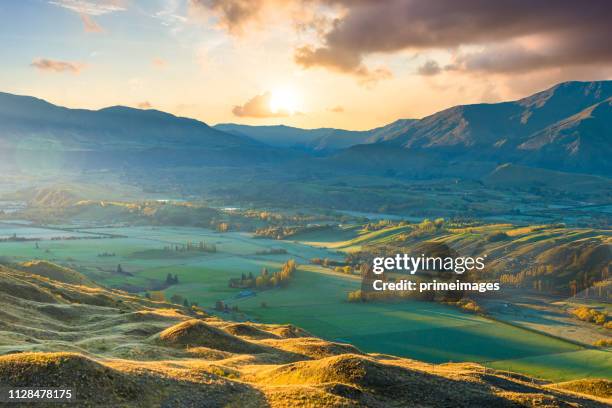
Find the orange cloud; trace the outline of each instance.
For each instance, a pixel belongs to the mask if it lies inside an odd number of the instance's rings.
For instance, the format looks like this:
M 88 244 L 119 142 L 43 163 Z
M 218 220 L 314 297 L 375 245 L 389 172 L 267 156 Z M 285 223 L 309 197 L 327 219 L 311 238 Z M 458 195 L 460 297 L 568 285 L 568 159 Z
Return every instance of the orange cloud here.
M 104 29 L 90 16 L 99 16 L 119 11 L 127 10 L 124 4 L 124 0 L 50 0 L 49 3 L 72 11 L 78 13 L 83 23 L 86 32 L 95 33 L 104 32 Z
M 118 11 L 123 11 L 126 9 L 123 0 L 52 0 L 48 3 L 76 12 L 89 15 L 101 15 Z
M 95 33 L 99 33 L 104 32 L 104 29 L 90 16 L 86 14 L 80 12 L 80 16 L 82 21 L 83 22 L 85 31 L 88 32 Z
M 282 110 L 274 112 L 271 109 L 271 100 L 272 96 L 270 92 L 266 92 L 255 96 L 242 105 L 233 106 L 232 112 L 235 116 L 242 117 L 264 118 L 279 117 L 284 117 L 291 116 L 289 112 Z
M 157 68 L 159 68 L 161 69 L 166 67 L 167 63 L 167 61 L 161 58 L 154 58 L 152 61 L 152 65 Z
M 48 59 L 44 58 L 39 59 L 35 60 L 29 65 L 42 71 L 44 71 L 61 73 L 65 72 L 73 74 L 79 74 L 82 69 L 85 65 L 81 63 L 75 62 L 61 61 Z
M 150 109 L 152 108 L 152 104 L 148 101 L 143 101 L 138 104 L 137 107 L 141 109 Z
M 189 11 L 192 16 L 208 18 L 212 17 L 217 21 L 220 28 L 225 30 L 233 35 L 240 35 L 244 33 L 247 28 L 257 27 L 262 28 L 268 28 L 267 24 L 274 19 L 281 19 L 284 21 L 289 21 L 303 18 L 311 13 L 306 12 L 306 6 L 310 7 L 321 0 L 189 0 Z
M 535 2 L 527 0 L 504 1 L 408 0 L 190 0 L 190 11 L 217 19 L 220 27 L 235 35 L 255 27 L 268 28 L 279 22 L 292 21 L 299 32 L 307 31 L 314 35 L 305 43 L 295 49 L 294 62 L 305 68 L 318 67 L 358 77 L 360 82 L 370 84 L 392 76 L 387 68 L 372 68 L 365 63 L 369 56 L 402 52 L 450 51 L 454 56 L 452 65 L 441 67 L 431 60 L 416 69 L 421 76 L 434 76 L 446 71 L 504 74 L 526 73 L 544 69 L 612 65 L 612 49 L 609 45 L 609 18 L 612 11 L 612 2 L 605 0 L 591 0 L 576 8 L 576 1 L 558 0 L 553 7 L 547 2 Z M 542 39 L 539 43 L 526 47 L 520 41 L 530 36 Z M 466 53 L 461 47 L 478 46 L 479 51 Z
M 296 50 L 294 57 L 294 61 L 305 68 L 308 68 L 320 66 L 336 72 L 348 73 L 359 77 L 359 82 L 366 85 L 372 84 L 384 79 L 388 79 L 392 77 L 391 71 L 384 67 L 370 69 L 362 64 L 360 55 L 350 52 L 337 52 L 324 48 L 320 48 L 316 49 L 309 46 L 304 46 Z
M 505 73 L 519 73 L 559 67 L 612 64 L 612 49 L 609 45 L 609 24 L 612 2 L 604 0 L 584 1 L 579 8 L 574 1 L 561 0 L 554 3 L 554 7 L 548 2 L 535 2 L 526 0 L 502 1 L 410 0 L 318 0 L 343 6 L 345 11 L 324 34 L 317 45 L 297 48 L 295 62 L 308 68 L 317 65 L 333 70 L 350 73 L 367 72 L 363 65 L 364 57 L 377 54 L 391 54 L 406 50 L 456 50 L 463 46 L 477 45 L 485 48 L 481 51 L 459 55 L 451 69 L 474 72 Z M 421 75 L 435 75 L 442 70 L 433 63 L 428 62 L 418 70 Z M 516 42 L 525 37 L 540 37 L 539 43 L 527 48 Z
M 343 113 L 345 111 L 344 107 L 338 105 L 334 107 L 327 109 L 331 112 L 338 113 Z

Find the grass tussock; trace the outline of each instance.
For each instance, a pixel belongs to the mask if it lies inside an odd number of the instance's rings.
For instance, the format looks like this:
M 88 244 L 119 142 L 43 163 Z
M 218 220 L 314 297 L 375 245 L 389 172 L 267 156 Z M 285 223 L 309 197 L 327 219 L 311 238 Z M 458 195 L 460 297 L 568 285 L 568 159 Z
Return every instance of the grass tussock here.
M 164 345 L 172 347 L 196 347 L 201 346 L 231 352 L 257 352 L 261 350 L 258 346 L 226 333 L 222 330 L 197 319 L 192 319 L 172 326 L 161 332 L 156 338 L 158 342 Z
M 612 398 L 612 381 L 608 379 L 586 379 L 584 380 L 579 380 L 555 384 L 554 388 L 562 389 L 603 398 Z

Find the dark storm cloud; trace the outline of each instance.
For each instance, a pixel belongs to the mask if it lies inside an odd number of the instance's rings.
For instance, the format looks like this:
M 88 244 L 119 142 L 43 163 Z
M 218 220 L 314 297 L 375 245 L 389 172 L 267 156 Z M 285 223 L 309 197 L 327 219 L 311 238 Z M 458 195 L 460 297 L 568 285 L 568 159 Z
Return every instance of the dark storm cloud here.
M 404 50 L 423 52 L 434 50 L 452 50 L 456 58 L 448 68 L 462 71 L 521 72 L 556 66 L 586 65 L 612 62 L 612 48 L 610 44 L 612 13 L 612 0 L 591 0 L 579 2 L 574 0 L 326 0 L 190 0 L 190 9 L 204 11 L 216 17 L 222 27 L 234 34 L 242 34 L 250 22 L 263 20 L 272 15 L 279 16 L 281 10 L 287 10 L 284 19 L 294 20 L 308 16 L 309 21 L 297 21 L 299 27 L 307 27 L 318 18 L 327 22 L 324 31 L 319 30 L 320 42 L 316 44 L 304 44 L 296 48 L 294 58 L 296 63 L 307 68 L 318 66 L 355 75 L 366 81 L 389 77 L 391 72 L 384 68 L 371 68 L 363 61 L 371 54 L 389 54 Z M 331 7 L 344 9 L 333 22 L 321 17 L 320 10 Z M 420 70 L 422 75 L 432 75 L 438 72 L 433 64 L 429 62 Z M 480 46 L 482 51 L 465 53 L 465 46 Z M 307 9 L 312 13 L 295 13 Z
M 347 14 L 336 22 L 331 30 L 325 33 L 322 46 L 311 48 L 305 56 L 303 47 L 296 52 L 296 62 L 307 67 L 317 65 L 329 67 L 333 66 L 344 71 L 364 70 L 363 57 L 376 53 L 391 53 L 403 50 L 451 49 L 464 45 L 489 45 L 482 53 L 461 55 L 455 68 L 507 72 L 517 70 L 536 69 L 561 64 L 565 65 L 606 62 L 612 61 L 612 47 L 609 40 L 611 36 L 612 2 L 600 0 L 580 2 L 564 0 L 552 1 L 502 0 L 498 1 L 482 0 L 386 0 L 372 1 L 328 0 L 327 3 L 343 4 L 347 9 Z M 548 40 L 542 42 L 542 48 L 520 49 L 510 41 L 529 36 Z M 504 45 L 490 46 L 497 43 L 512 45 L 509 49 Z

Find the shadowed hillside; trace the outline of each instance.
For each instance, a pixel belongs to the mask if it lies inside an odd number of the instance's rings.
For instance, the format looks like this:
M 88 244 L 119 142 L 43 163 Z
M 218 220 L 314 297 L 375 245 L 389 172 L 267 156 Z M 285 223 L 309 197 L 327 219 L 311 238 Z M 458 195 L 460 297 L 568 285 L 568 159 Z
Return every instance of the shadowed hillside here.
M 282 407 L 287 406 L 366 406 L 370 407 L 409 406 L 453 406 L 556 406 L 604 407 L 610 383 L 602 380 L 592 387 L 599 397 L 589 397 L 562 390 L 567 389 L 589 392 L 589 384 L 550 386 L 540 381 L 510 373 L 488 370 L 477 364 L 444 364 L 434 366 L 416 361 L 384 355 L 364 354 L 353 347 L 317 339 L 294 327 L 248 323 L 231 323 L 171 304 L 151 301 L 121 292 L 55 281 L 39 275 L 2 266 L 0 270 L 0 302 L 2 313 L 0 339 L 0 383 L 12 386 L 29 386 L 74 387 L 80 406 L 208 406 Z
M 357 160 L 365 155 L 379 156 L 377 160 L 394 162 L 393 148 L 404 152 L 406 161 L 424 154 L 433 164 L 438 160 L 457 160 L 463 162 L 510 162 L 529 166 L 606 175 L 612 172 L 608 158 L 610 154 L 610 98 L 612 94 L 612 81 L 593 82 L 566 82 L 518 101 L 488 104 L 459 105 L 391 129 L 377 139 L 378 144 L 390 146 L 389 153 L 373 145 L 353 147 L 340 154 L 340 160 Z

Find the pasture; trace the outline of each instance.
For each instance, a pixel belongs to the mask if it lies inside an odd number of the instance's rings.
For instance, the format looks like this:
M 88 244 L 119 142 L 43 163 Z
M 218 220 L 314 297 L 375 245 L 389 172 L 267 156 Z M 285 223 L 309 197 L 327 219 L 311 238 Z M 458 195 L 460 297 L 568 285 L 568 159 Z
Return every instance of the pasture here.
M 172 227 L 119 227 L 115 228 L 91 228 L 65 234 L 84 239 L 39 241 L 37 249 L 34 242 L 0 242 L 0 257 L 16 262 L 34 259 L 44 259 L 79 270 L 101 284 L 114 287 L 149 289 L 152 285 L 163 283 L 168 273 L 179 276 L 179 282 L 164 289 L 167 300 L 175 293 L 210 310 L 218 299 L 239 308 L 240 313 L 219 313 L 223 318 L 244 317 L 266 323 L 291 323 L 326 339 L 350 343 L 365 351 L 400 355 L 433 363 L 476 361 L 495 368 L 512 370 L 552 380 L 565 380 L 587 377 L 612 377 L 610 353 L 602 350 L 588 350 L 574 344 L 460 311 L 451 307 L 435 303 L 410 301 L 398 303 L 347 303 L 346 298 L 348 292 L 360 287 L 359 277 L 334 273 L 330 269 L 308 264 L 310 257 L 341 259 L 342 255 L 334 251 L 339 247 L 352 247 L 360 245 L 365 237 L 351 237 L 356 232 L 348 228 L 341 235 L 344 243 L 333 248 L 316 247 L 299 242 L 251 238 L 249 234 L 233 232 L 223 234 L 200 228 Z M 295 258 L 300 267 L 287 288 L 257 291 L 257 296 L 238 298 L 240 290 L 228 287 L 228 279 L 252 272 L 256 276 L 263 266 L 274 272 L 289 258 Z M 189 241 L 213 244 L 218 248 L 216 253 L 184 252 L 164 252 L 164 247 L 184 244 Z M 11 226 L 10 232 L 25 237 L 29 232 L 39 237 L 48 237 L 41 231 Z M 372 233 L 367 239 L 384 239 L 403 231 L 401 227 L 396 230 Z M 271 248 L 284 248 L 288 253 L 275 255 L 257 255 L 257 251 Z M 97 234 L 114 234 L 120 238 L 96 238 Z M 122 265 L 123 274 L 116 272 L 117 264 Z M 63 235 L 53 229 L 48 236 Z M 317 239 L 331 241 L 331 237 L 318 236 Z

